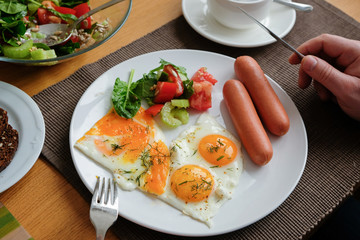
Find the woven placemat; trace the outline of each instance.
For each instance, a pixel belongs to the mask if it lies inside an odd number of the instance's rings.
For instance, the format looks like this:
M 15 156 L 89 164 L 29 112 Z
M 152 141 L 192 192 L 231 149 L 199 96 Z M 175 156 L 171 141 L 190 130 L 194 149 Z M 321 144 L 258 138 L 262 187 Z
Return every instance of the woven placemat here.
M 303 237 L 323 219 L 350 194 L 360 178 L 360 124 L 348 117 L 334 104 L 321 102 L 312 88 L 304 90 L 299 89 L 297 85 L 297 76 L 298 66 L 292 66 L 286 62 L 291 52 L 277 43 L 262 47 L 246 49 L 222 46 L 204 38 L 191 29 L 183 17 L 179 17 L 153 32 L 94 63 L 82 67 L 68 78 L 41 92 L 33 97 L 39 106 L 44 116 L 46 125 L 46 138 L 42 156 L 54 165 L 79 192 L 90 202 L 91 195 L 82 182 L 76 172 L 70 155 L 69 144 L 69 127 L 73 111 L 80 97 L 91 83 L 110 68 L 128 59 L 145 53 L 167 49 L 197 49 L 215 52 L 234 57 L 242 55 L 250 55 L 258 61 L 264 72 L 281 85 L 294 101 L 302 116 L 307 130 L 309 149 L 306 167 L 303 175 L 298 185 L 290 196 L 280 207 L 263 219 L 243 229 L 223 235 L 211 237 L 225 239 L 294 239 Z M 296 47 L 306 40 L 323 33 L 331 33 L 354 39 L 360 39 L 360 24 L 323 0 L 302 0 L 313 5 L 315 10 L 311 13 L 297 13 L 297 20 L 295 26 L 285 39 Z M 171 236 L 144 228 L 124 219 L 120 218 L 112 228 L 115 233 L 122 239 L 176 239 L 181 237 Z

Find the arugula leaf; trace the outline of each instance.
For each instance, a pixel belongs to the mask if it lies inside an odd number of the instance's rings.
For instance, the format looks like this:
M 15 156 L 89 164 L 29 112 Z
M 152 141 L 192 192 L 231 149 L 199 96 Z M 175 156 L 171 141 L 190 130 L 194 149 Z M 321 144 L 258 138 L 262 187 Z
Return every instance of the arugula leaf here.
M 163 59 L 160 59 L 161 69 L 166 65 L 170 64 L 171 65 L 178 71 L 179 75 L 182 75 L 188 79 L 186 71 L 186 68 L 184 67 L 175 65 L 170 62 L 167 61 Z
M 118 78 L 116 79 L 113 90 L 112 95 L 112 102 L 114 106 L 114 108 L 118 115 L 128 119 L 134 117 L 140 108 L 141 104 L 141 100 L 132 90 L 132 79 L 134 74 L 134 70 L 132 70 L 129 78 L 128 83 L 122 81 Z
M 41 7 L 44 8 L 48 10 L 50 12 L 64 20 L 68 22 L 69 21 L 76 21 L 77 19 L 78 18 L 74 15 L 70 14 L 63 14 L 55 10 L 50 8 L 47 8 L 44 6 Z
M 178 98 L 182 99 L 189 99 L 194 92 L 193 83 L 193 81 L 188 79 L 184 81 L 183 82 L 184 90 L 183 94 Z

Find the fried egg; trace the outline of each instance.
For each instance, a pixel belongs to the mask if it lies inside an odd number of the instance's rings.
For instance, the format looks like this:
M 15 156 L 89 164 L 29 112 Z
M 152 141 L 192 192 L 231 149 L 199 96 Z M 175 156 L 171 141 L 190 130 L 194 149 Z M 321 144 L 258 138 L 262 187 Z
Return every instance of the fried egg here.
M 180 134 L 178 138 L 173 141 L 170 147 L 171 157 L 170 171 L 165 192 L 158 197 L 186 214 L 211 226 L 212 224 L 212 219 L 224 203 L 231 198 L 235 188 L 238 184 L 243 168 L 243 157 L 240 142 L 234 136 L 218 123 L 209 114 L 202 114 L 195 124 Z
M 75 143 L 75 147 L 94 160 L 111 171 L 120 187 L 125 190 L 133 190 L 137 188 L 146 192 L 152 193 L 156 195 L 162 194 L 165 190 L 170 164 L 170 155 L 169 150 L 165 143 L 165 137 L 151 116 L 145 113 L 145 111 L 142 107 L 132 119 L 126 119 L 118 115 L 113 108 L 102 118 Z

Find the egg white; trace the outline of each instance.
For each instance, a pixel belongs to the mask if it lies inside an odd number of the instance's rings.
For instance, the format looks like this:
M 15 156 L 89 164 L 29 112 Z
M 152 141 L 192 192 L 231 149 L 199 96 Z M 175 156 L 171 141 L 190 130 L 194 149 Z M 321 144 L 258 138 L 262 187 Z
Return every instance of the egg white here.
M 235 187 L 238 185 L 239 179 L 243 169 L 243 157 L 240 142 L 229 132 L 226 129 L 216 122 L 216 120 L 209 115 L 205 113 L 200 116 L 195 125 L 189 127 L 186 131 L 182 132 L 178 138 L 173 141 L 170 147 L 171 155 L 171 163 L 170 172 L 167 185 L 165 192 L 159 198 L 183 212 L 183 213 L 203 222 L 210 226 L 212 225 L 212 219 L 224 203 L 232 197 Z M 170 177 L 175 170 L 187 164 L 197 165 L 206 169 L 212 174 L 215 182 L 213 190 L 208 199 L 200 202 L 185 202 L 176 196 L 170 187 Z M 202 158 L 198 150 L 198 144 L 202 138 L 211 134 L 218 134 L 226 137 L 233 141 L 237 148 L 237 155 L 234 161 L 222 167 L 212 165 Z
M 144 179 L 138 176 L 147 171 L 150 163 L 148 165 L 144 165 L 144 161 L 140 158 L 132 162 L 124 161 L 123 158 L 125 152 L 119 155 L 115 156 L 105 156 L 102 152 L 98 150 L 96 146 L 95 141 L 97 139 L 104 142 L 109 146 L 113 144 L 117 144 L 122 136 L 90 135 L 85 134 L 80 142 L 80 138 L 75 144 L 75 147 L 82 151 L 86 155 L 104 167 L 110 170 L 113 174 L 116 181 L 120 187 L 124 190 L 130 191 L 140 187 L 144 185 Z M 161 141 L 165 142 L 165 137 L 163 133 L 156 123 L 155 120 L 150 130 L 154 132 L 154 136 L 149 141 L 149 145 L 143 149 L 143 154 L 145 154 L 151 145 L 155 142 Z M 135 138 L 133 141 L 137 141 Z M 95 124 L 93 128 L 97 125 Z

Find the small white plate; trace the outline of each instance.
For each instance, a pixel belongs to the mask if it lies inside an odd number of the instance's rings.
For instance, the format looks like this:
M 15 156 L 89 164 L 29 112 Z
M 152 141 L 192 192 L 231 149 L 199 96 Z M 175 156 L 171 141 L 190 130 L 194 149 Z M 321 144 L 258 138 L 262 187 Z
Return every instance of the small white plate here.
M 231 200 L 224 204 L 214 218 L 214 224 L 212 228 L 185 215 L 176 209 L 149 194 L 145 194 L 139 191 L 119 191 L 119 214 L 123 217 L 145 227 L 170 234 L 186 236 L 210 236 L 230 232 L 244 227 L 257 221 L 273 211 L 286 199 L 296 186 L 303 172 L 307 157 L 307 138 L 303 121 L 293 101 L 280 86 L 270 79 L 272 85 L 290 118 L 290 131 L 282 137 L 269 136 L 274 150 L 273 158 L 268 165 L 261 167 L 255 166 L 244 151 L 244 171 L 240 178 L 240 182 Z M 79 101 L 74 111 L 70 127 L 70 149 L 75 167 L 80 177 L 88 189 L 93 192 L 97 176 L 111 177 L 112 173 L 87 157 L 74 147 L 75 142 L 102 117 L 106 114 L 111 107 L 111 94 L 116 77 L 127 82 L 131 69 L 135 69 L 134 81 L 141 78 L 143 74 L 159 66 L 159 62 L 161 58 L 177 65 L 185 67 L 190 78 L 200 67 L 207 67 L 208 71 L 219 81 L 213 88 L 212 97 L 212 107 L 207 112 L 237 137 L 236 133 L 223 100 L 222 89 L 224 84 L 228 79 L 235 78 L 233 66 L 235 59 L 230 57 L 214 53 L 194 50 L 166 50 L 138 56 L 123 62 L 110 69 L 91 84 Z M 163 129 L 167 145 L 185 129 L 194 124 L 200 114 L 191 112 L 188 124 L 171 130 Z M 161 128 L 162 123 L 158 122 Z
M 234 47 L 242 47 L 246 48 L 263 46 L 275 42 L 276 40 L 260 27 L 256 26 L 253 28 L 241 30 L 233 29 L 224 26 L 215 20 L 215 19 L 208 11 L 207 0 L 182 0 L 182 9 L 185 19 L 194 30 L 204 37 L 221 44 Z M 271 3 L 270 14 L 268 18 L 264 23 L 269 29 L 282 38 L 288 34 L 295 24 L 296 18 L 295 10 L 285 6 L 275 3 Z
M 38 158 L 43 147 L 45 136 L 45 126 L 42 114 L 38 106 L 31 97 L 21 90 L 10 84 L 0 81 L 0 107 L 7 111 L 8 115 L 8 121 L 14 129 L 18 130 L 19 138 L 19 143 L 18 148 L 12 161 L 0 174 L 0 192 L 3 192 L 19 181 L 32 167 Z

